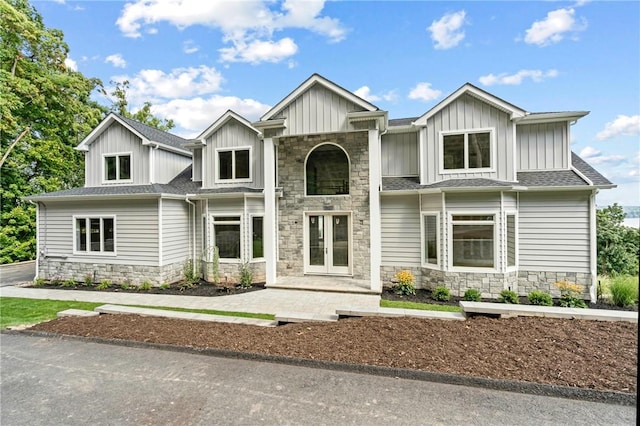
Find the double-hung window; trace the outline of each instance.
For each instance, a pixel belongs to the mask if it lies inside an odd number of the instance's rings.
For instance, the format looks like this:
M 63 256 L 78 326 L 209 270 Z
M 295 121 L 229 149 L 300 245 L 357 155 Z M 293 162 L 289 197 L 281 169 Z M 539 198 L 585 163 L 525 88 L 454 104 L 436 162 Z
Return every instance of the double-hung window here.
M 484 129 L 482 130 L 453 133 L 441 133 L 441 168 L 444 172 L 448 171 L 467 170 L 472 171 L 476 169 L 491 169 L 493 165 L 492 157 L 494 153 L 492 129 Z
M 115 253 L 115 217 L 109 216 L 103 217 L 74 217 L 75 249 L 74 251 L 78 253 Z
M 218 247 L 220 259 L 241 259 L 241 216 L 215 216 L 213 219 L 213 245 Z
M 131 153 L 125 153 L 123 154 L 108 154 L 104 155 L 104 182 L 130 182 L 132 178 L 131 175 Z
M 439 219 L 438 214 L 428 213 L 424 213 L 422 217 L 423 219 L 422 227 L 423 235 L 423 264 L 430 266 L 438 266 L 439 262 L 439 250 L 438 246 L 439 240 Z
M 495 255 L 494 251 L 495 245 L 495 215 L 463 215 L 453 214 L 451 218 L 452 229 L 451 238 L 452 266 L 457 267 L 488 268 L 495 268 Z
M 217 172 L 216 176 L 218 181 L 222 182 L 229 181 L 251 182 L 251 147 L 244 147 L 229 149 L 225 148 L 216 150 L 216 154 Z

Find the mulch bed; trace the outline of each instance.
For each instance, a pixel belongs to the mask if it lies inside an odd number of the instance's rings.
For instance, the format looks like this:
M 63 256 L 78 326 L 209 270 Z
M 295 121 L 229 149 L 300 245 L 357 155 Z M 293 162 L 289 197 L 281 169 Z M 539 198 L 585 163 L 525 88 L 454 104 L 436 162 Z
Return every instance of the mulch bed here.
M 211 297 L 241 294 L 264 289 L 264 283 L 255 283 L 250 287 L 244 287 L 234 284 L 222 285 L 217 285 L 201 281 L 185 287 L 184 283 L 175 283 L 166 288 L 156 287 L 146 290 L 142 290 L 135 286 L 124 289 L 120 286 L 113 284 L 107 289 L 101 290 L 97 289 L 95 284 L 88 286 L 81 283 L 71 286 L 58 285 L 47 283 L 36 287 L 32 285 L 27 287 L 34 288 L 65 290 L 98 291 L 106 292 L 148 294 L 178 295 Z

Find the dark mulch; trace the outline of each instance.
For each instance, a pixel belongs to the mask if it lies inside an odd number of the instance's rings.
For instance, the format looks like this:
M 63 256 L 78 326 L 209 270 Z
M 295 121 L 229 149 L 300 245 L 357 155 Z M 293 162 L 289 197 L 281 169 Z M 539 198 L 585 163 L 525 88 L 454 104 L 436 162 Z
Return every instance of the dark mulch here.
M 108 289 L 100 290 L 94 285 L 87 286 L 81 283 L 71 286 L 57 285 L 48 283 L 38 286 L 37 288 L 64 290 L 96 291 L 125 293 L 148 294 L 178 295 L 211 297 L 232 295 L 245 293 L 264 289 L 264 283 L 256 283 L 249 287 L 244 287 L 235 284 L 221 285 L 201 281 L 190 286 L 186 286 L 182 282 L 171 284 L 168 288 L 153 287 L 148 290 L 142 290 L 135 286 L 125 289 L 118 285 L 111 285 Z M 29 286 L 34 288 L 36 286 Z

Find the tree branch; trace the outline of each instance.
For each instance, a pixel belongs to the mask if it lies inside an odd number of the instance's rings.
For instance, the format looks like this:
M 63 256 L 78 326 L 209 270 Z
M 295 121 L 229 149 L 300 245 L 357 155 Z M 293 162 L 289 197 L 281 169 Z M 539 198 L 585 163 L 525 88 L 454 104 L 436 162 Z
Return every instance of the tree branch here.
M 20 140 L 30 131 L 30 127 L 29 126 L 25 128 L 25 129 L 12 143 L 8 148 L 7 150 L 0 161 L 0 168 L 1 168 L 6 160 L 10 153 Z

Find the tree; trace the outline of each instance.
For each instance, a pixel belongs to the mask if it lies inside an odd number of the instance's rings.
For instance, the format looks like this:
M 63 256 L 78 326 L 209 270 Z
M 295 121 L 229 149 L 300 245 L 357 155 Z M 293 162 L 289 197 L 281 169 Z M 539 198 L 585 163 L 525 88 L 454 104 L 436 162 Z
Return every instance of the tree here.
M 161 130 L 166 131 L 171 129 L 175 126 L 173 120 L 169 119 L 161 119 L 155 116 L 151 112 L 152 104 L 148 101 L 144 103 L 142 108 L 133 113 L 129 109 L 129 103 L 127 99 L 127 93 L 130 84 L 128 80 L 120 82 L 109 82 L 114 86 L 113 90 L 109 93 L 104 89 L 100 90 L 104 96 L 111 100 L 112 104 L 110 110 L 117 113 L 123 117 L 130 118 Z
M 31 259 L 35 256 L 35 208 L 21 198 L 32 194 L 53 191 L 82 185 L 84 171 L 82 154 L 73 149 L 86 134 L 100 122 L 106 110 L 90 98 L 92 91 L 102 86 L 100 80 L 87 78 L 65 66 L 68 50 L 61 31 L 45 27 L 41 15 L 25 0 L 0 0 L 0 111 L 0 157 L 5 158 L 0 170 L 1 195 L 0 226 L 0 264 Z
M 640 253 L 640 230 L 630 227 L 623 226 L 623 222 L 625 217 L 624 209 L 616 203 L 603 209 L 599 209 L 596 214 L 597 232 L 598 270 L 598 274 L 629 274 L 638 275 L 639 262 L 638 257 Z

